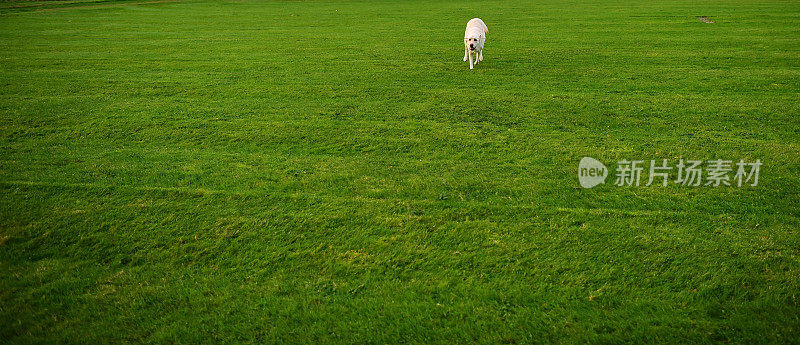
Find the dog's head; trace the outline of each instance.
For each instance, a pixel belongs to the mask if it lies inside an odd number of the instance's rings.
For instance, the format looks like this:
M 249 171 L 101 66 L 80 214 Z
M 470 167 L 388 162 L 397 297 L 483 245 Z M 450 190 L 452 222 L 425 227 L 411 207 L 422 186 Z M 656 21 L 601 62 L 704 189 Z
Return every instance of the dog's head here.
M 479 39 L 477 38 L 468 37 L 463 41 L 465 41 L 465 45 L 468 49 L 473 50 L 474 50 L 478 47 Z

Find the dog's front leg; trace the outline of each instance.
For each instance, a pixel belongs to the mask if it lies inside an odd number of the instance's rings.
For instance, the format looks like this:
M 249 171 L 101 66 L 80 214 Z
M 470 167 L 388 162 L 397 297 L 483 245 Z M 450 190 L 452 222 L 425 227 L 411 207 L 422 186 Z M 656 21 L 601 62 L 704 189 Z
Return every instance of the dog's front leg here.
M 472 55 L 474 54 L 470 53 L 469 52 L 468 57 L 469 57 L 470 69 L 473 69 L 474 65 L 473 64 L 473 59 Z
M 465 54 L 463 60 L 464 61 L 466 62 L 468 59 L 469 50 L 465 45 Z
M 478 59 L 479 61 L 483 61 L 482 49 L 479 53 Z

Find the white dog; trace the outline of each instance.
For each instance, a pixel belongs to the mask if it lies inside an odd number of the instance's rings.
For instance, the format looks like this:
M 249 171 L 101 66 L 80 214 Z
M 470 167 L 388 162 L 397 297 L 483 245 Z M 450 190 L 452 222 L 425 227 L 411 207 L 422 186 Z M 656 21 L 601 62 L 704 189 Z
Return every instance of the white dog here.
M 472 70 L 474 65 L 483 60 L 482 50 L 486 39 L 486 35 L 488 32 L 488 28 L 482 20 L 478 18 L 474 18 L 469 21 L 466 28 L 464 41 L 465 49 L 464 61 L 470 60 L 470 68 Z M 475 60 L 473 65 L 473 52 L 475 55 Z

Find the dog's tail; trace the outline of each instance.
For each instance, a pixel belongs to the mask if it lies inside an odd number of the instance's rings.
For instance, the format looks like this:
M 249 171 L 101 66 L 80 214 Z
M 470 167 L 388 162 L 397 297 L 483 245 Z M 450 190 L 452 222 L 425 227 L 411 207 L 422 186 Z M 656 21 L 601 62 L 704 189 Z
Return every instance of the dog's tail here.
M 468 25 L 474 22 L 478 22 L 483 29 L 484 32 L 488 34 L 488 28 L 484 22 L 479 18 L 473 18 L 473 19 L 469 21 Z
M 488 28 L 487 25 L 479 18 L 475 18 L 479 21 L 483 28 L 484 32 L 488 34 L 489 30 L 488 32 Z

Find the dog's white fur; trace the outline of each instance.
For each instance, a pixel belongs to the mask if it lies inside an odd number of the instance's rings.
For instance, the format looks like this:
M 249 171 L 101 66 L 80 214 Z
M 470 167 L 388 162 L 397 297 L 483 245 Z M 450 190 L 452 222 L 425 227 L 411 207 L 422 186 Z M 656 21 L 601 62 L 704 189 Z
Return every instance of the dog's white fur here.
M 466 28 L 464 41 L 465 49 L 464 61 L 470 60 L 470 69 L 479 62 L 483 60 L 482 50 L 486 39 L 486 35 L 488 32 L 488 28 L 482 20 L 478 18 L 473 18 L 468 23 Z M 473 64 L 473 52 L 475 55 L 475 60 Z

